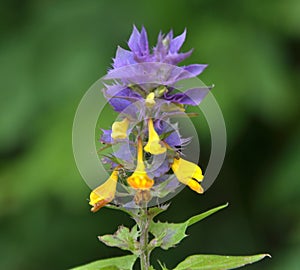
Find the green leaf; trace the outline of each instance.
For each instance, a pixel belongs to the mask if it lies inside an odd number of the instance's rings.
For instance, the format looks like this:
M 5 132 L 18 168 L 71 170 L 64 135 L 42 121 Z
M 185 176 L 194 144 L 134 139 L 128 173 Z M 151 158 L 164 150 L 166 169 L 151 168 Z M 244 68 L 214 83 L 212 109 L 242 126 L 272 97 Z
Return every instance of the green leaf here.
M 187 236 L 185 233 L 188 227 L 222 209 L 228 206 L 228 204 L 220 206 L 193 217 L 189 219 L 183 223 L 178 223 L 156 222 L 152 221 L 150 225 L 149 231 L 153 234 L 155 238 L 151 241 L 152 247 L 150 248 L 160 247 L 166 250 L 174 246 Z
M 190 218 L 190 219 L 187 220 L 188 226 L 190 226 L 198 222 L 215 213 L 227 207 L 228 205 L 228 203 L 227 203 L 223 205 L 209 210 L 205 212 Z
M 125 256 L 112 258 L 100 260 L 81 266 L 73 268 L 71 269 L 74 270 L 131 270 L 138 256 L 134 255 L 127 255 L 129 256 Z
M 121 249 L 130 251 L 135 254 L 138 255 L 139 249 L 139 244 L 137 240 L 140 234 L 137 228 L 136 224 L 130 231 L 127 227 L 121 226 L 119 228 L 113 235 L 106 235 L 100 236 L 98 237 L 100 241 L 111 247 L 117 247 Z
M 182 262 L 177 265 L 173 270 L 187 270 L 185 269 L 194 270 L 199 270 L 197 269 L 206 270 L 220 270 L 233 269 L 241 267 L 261 260 L 266 257 L 271 257 L 267 254 L 258 254 L 260 255 L 244 256 L 232 256 L 210 255 L 193 255 L 188 257 Z

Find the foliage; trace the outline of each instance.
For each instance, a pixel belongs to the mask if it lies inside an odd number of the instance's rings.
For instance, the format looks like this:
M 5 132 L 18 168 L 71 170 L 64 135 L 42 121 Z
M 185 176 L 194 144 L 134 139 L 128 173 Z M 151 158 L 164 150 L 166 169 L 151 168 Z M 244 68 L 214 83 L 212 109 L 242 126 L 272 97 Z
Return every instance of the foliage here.
M 99 240 L 105 244 L 112 247 L 117 247 L 121 249 L 127 250 L 133 253 L 133 255 L 114 259 L 107 259 L 88 264 L 74 269 L 87 270 L 112 269 L 120 270 L 133 269 L 131 268 L 127 268 L 130 264 L 132 268 L 134 262 L 143 251 L 144 246 L 142 246 L 141 235 L 143 232 L 144 234 L 143 227 L 139 225 L 146 219 L 150 222 L 149 230 L 145 233 L 150 233 L 154 236 L 146 247 L 149 255 L 154 248 L 159 247 L 163 249 L 168 249 L 178 244 L 187 236 L 185 233 L 187 228 L 222 209 L 229 205 L 225 204 L 190 218 L 186 221 L 182 223 L 153 222 L 153 217 L 166 210 L 168 207 L 164 206 L 149 208 L 146 215 L 141 209 L 142 214 L 137 214 L 135 210 L 132 214 L 127 208 L 125 211 L 135 218 L 137 224 L 131 229 L 122 226 L 112 235 L 99 236 Z M 218 270 L 234 269 L 260 260 L 270 255 L 264 254 L 259 255 L 249 256 L 231 256 L 209 255 L 196 255 L 190 256 L 176 266 L 174 270 L 197 269 Z M 159 262 L 162 269 L 164 270 L 168 270 L 164 264 Z M 124 210 L 122 207 L 112 207 L 115 209 Z M 123 262 L 127 258 L 129 259 L 124 266 Z M 151 265 L 147 270 L 154 269 Z
M 127 255 L 129 256 L 118 257 L 101 260 L 91 263 L 90 264 L 74 268 L 72 269 L 75 270 L 131 270 L 135 261 L 137 257 L 133 255 Z

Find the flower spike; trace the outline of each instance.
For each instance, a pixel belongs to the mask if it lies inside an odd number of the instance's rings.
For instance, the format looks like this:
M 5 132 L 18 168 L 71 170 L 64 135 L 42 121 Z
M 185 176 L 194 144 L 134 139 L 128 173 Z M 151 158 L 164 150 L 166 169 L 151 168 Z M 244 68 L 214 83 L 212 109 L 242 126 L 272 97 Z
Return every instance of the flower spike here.
M 200 194 L 202 194 L 204 191 L 200 184 L 198 183 L 202 181 L 204 176 L 203 177 L 202 172 L 199 166 L 193 163 L 188 161 L 181 158 L 177 159 L 175 158 L 173 163 L 172 165 L 172 169 L 176 176 L 179 182 L 180 182 L 188 186 L 193 190 Z
M 90 194 L 90 200 L 89 204 L 92 206 L 91 210 L 92 212 L 96 212 L 102 208 L 104 206 L 113 200 L 115 196 L 116 189 L 118 178 L 118 171 L 119 167 L 115 168 L 108 180 L 103 184 L 94 189 Z
M 145 166 L 143 160 L 143 148 L 141 139 L 139 137 L 138 142 L 138 146 L 137 162 L 137 166 L 134 172 L 131 176 L 127 178 L 127 181 L 130 186 L 135 189 L 149 189 L 153 186 L 154 182 L 154 180 L 150 178 L 147 174 L 145 170 Z
M 148 121 L 148 143 L 145 145 L 144 150 L 154 155 L 157 155 L 162 154 L 166 152 L 166 148 L 165 145 L 163 145 L 156 131 L 155 131 L 152 118 L 151 117 Z

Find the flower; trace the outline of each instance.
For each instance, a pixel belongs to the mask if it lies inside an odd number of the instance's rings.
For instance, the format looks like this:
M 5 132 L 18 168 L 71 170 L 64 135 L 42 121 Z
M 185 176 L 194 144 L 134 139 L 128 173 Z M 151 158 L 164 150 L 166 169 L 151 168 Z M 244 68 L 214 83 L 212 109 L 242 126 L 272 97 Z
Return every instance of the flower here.
M 151 117 L 148 121 L 148 143 L 145 145 L 144 150 L 154 155 L 157 155 L 162 154 L 166 152 L 166 148 L 162 143 L 157 133 L 154 128 L 152 119 Z
M 97 211 L 110 202 L 114 199 L 115 195 L 118 178 L 118 171 L 119 167 L 118 167 L 116 168 L 115 168 L 108 180 L 103 184 L 94 189 L 90 194 L 90 199 L 89 203 L 92 207 L 90 211 L 95 212 Z
M 113 123 L 112 128 L 111 138 L 114 139 L 123 139 L 127 138 L 127 131 L 129 123 L 128 119 L 126 118 L 125 118 L 121 121 L 117 121 Z
M 131 176 L 127 178 L 127 181 L 130 186 L 135 189 L 149 189 L 153 186 L 154 182 L 154 180 L 150 178 L 145 170 L 145 166 L 143 160 L 143 147 L 141 139 L 139 137 L 138 141 L 137 158 L 137 166 L 135 170 Z
M 173 163 L 171 167 L 176 177 L 177 177 L 178 181 L 188 186 L 193 190 L 200 194 L 204 192 L 204 191 L 200 184 L 199 184 L 203 179 L 203 177 L 202 172 L 199 166 L 193 163 L 188 161 L 181 158 L 177 159 L 175 158 Z

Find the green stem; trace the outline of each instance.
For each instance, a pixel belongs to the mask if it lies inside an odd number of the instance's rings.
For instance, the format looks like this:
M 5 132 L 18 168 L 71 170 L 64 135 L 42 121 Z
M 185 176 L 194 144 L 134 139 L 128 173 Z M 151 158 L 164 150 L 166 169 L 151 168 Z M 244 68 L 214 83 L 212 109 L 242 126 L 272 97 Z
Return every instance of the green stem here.
M 141 208 L 139 223 L 140 233 L 141 231 L 140 240 L 140 262 L 141 270 L 148 270 L 150 267 L 150 252 L 148 248 L 149 236 L 149 224 L 150 222 L 148 214 L 147 207 L 145 206 Z

